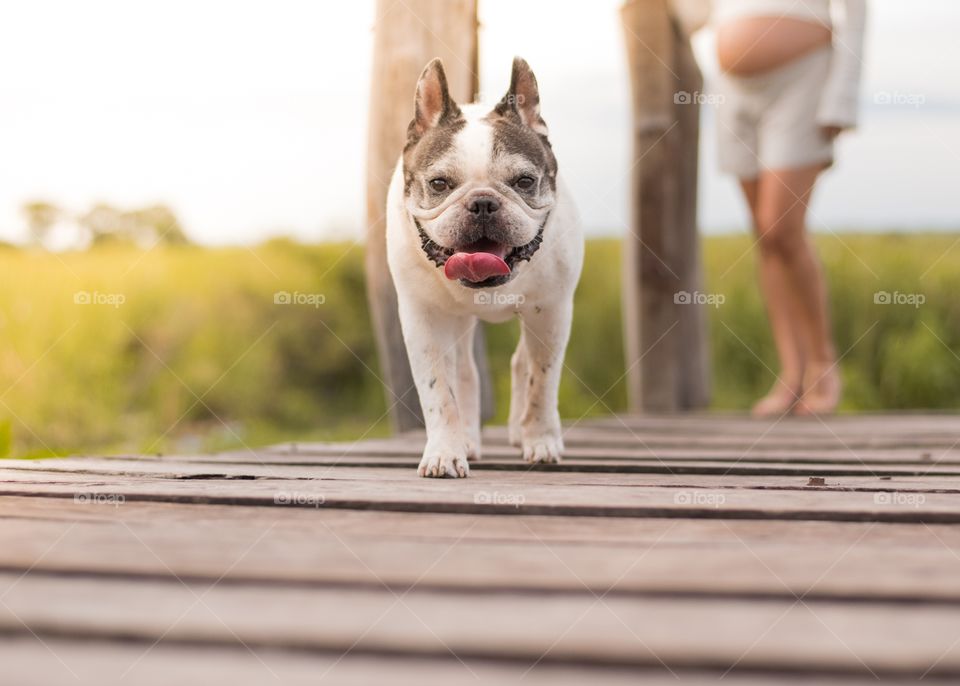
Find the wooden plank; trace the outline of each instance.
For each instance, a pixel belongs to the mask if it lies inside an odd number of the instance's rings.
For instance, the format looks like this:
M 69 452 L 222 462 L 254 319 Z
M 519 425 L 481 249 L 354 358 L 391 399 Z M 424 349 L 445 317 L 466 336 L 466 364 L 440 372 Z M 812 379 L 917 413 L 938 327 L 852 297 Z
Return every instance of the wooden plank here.
M 711 439 L 725 443 L 733 442 L 748 443 L 785 441 L 795 444 L 801 441 L 811 441 L 815 444 L 831 444 L 835 447 L 842 447 L 845 441 L 861 441 L 870 439 L 885 440 L 918 441 L 929 440 L 950 445 L 957 442 L 959 434 L 944 430 L 872 432 L 867 427 L 837 431 L 825 429 L 821 432 L 780 432 L 763 430 L 745 431 L 719 431 L 712 427 L 664 428 L 653 428 L 633 429 L 629 427 L 593 427 L 567 424 L 563 432 L 566 439 L 583 442 L 597 441 L 600 445 L 624 443 L 636 444 L 642 441 L 662 441 L 680 445 L 685 441 L 703 442 Z M 375 439 L 359 442 L 364 445 L 393 446 L 409 442 L 420 443 L 424 438 L 423 432 L 408 432 L 400 436 L 389 439 Z M 507 433 L 503 427 L 485 427 L 483 434 L 484 441 L 490 443 L 506 443 Z
M 685 520 L 607 521 L 591 529 L 573 520 L 561 528 L 548 520 L 516 522 L 516 518 L 362 512 L 346 515 L 337 510 L 263 509 L 239 507 L 191 507 L 135 503 L 114 507 L 63 503 L 55 518 L 35 501 L 19 507 L 17 519 L 5 516 L 0 532 L 0 570 L 13 573 L 153 579 L 174 576 L 185 580 L 284 585 L 389 588 L 399 592 L 414 586 L 423 589 L 583 593 L 764 599 L 804 597 L 808 601 L 836 600 L 960 605 L 960 531 L 950 527 L 779 522 L 764 523 Z
M 955 475 L 960 462 L 944 460 L 933 463 L 923 460 L 860 460 L 850 457 L 840 460 L 812 458 L 779 459 L 769 456 L 751 456 L 746 459 L 734 457 L 697 457 L 677 458 L 658 456 L 621 457 L 612 459 L 586 452 L 566 459 L 559 463 L 536 466 L 537 472 L 609 472 L 661 474 L 749 474 L 831 476 L 859 475 L 940 476 Z M 251 464 L 303 466 L 358 466 L 406 468 L 419 462 L 417 455 L 289 455 L 261 453 L 226 457 L 178 457 L 163 461 L 196 464 Z M 531 471 L 531 466 L 514 455 L 486 457 L 476 465 L 477 470 Z
M 609 433 L 591 436 L 574 435 L 569 437 L 572 445 L 584 443 L 607 446 L 640 446 L 655 448 L 671 446 L 698 447 L 724 447 L 755 451 L 767 448 L 792 449 L 814 451 L 819 449 L 846 450 L 889 448 L 928 448 L 955 449 L 960 446 L 960 437 L 953 435 L 907 435 L 873 436 L 866 433 L 842 437 L 829 435 L 802 437 L 798 436 L 706 435 L 702 432 L 692 435 L 659 434 L 647 433 L 613 435 Z
M 541 485 L 583 484 L 623 486 L 688 486 L 696 488 L 749 488 L 874 490 L 879 491 L 904 490 L 927 492 L 957 493 L 960 486 L 960 468 L 918 463 L 908 468 L 888 465 L 793 463 L 784 465 L 747 461 L 716 463 L 699 461 L 625 460 L 566 460 L 559 464 L 534 467 L 518 459 L 502 460 L 484 459 L 473 470 L 487 473 L 494 479 L 534 479 Z M 366 458 L 362 456 L 336 456 L 328 460 L 280 461 L 274 456 L 243 455 L 236 459 L 201 457 L 173 459 L 120 459 L 70 458 L 41 460 L 7 460 L 0 468 L 0 481 L 57 482 L 61 473 L 86 475 L 145 476 L 153 478 L 222 480 L 264 478 L 299 480 L 398 478 L 397 470 L 409 470 L 416 466 L 416 460 Z M 809 477 L 830 478 L 823 483 L 810 484 Z M 743 477 L 731 482 L 731 475 Z
M 788 418 L 778 421 L 693 415 L 689 417 L 665 417 L 639 418 L 631 417 L 569 421 L 565 423 L 564 433 L 566 438 L 573 441 L 599 441 L 602 445 L 609 441 L 668 440 L 672 441 L 714 439 L 724 441 L 737 440 L 746 441 L 791 439 L 794 444 L 800 439 L 831 442 L 840 448 L 845 440 L 862 440 L 866 438 L 899 439 L 903 440 L 932 439 L 937 442 L 960 446 L 960 420 L 954 417 L 922 418 L 905 422 L 904 417 L 883 415 L 862 417 L 811 419 Z M 394 445 L 412 440 L 423 441 L 423 432 L 411 431 L 391 439 L 376 439 L 363 441 L 362 445 Z M 505 442 L 507 434 L 505 427 L 489 426 L 484 429 L 484 441 Z
M 276 682 L 288 686 L 316 686 L 321 683 L 342 686 L 368 686 L 389 680 L 390 686 L 447 686 L 464 683 L 499 686 L 581 686 L 586 683 L 598 686 L 673 686 L 681 679 L 686 686 L 705 686 L 716 683 L 718 674 L 683 670 L 595 668 L 583 665 L 538 663 L 533 665 L 517 661 L 462 659 L 452 656 L 432 658 L 398 655 L 371 655 L 355 651 L 344 655 L 269 649 L 248 650 L 242 647 L 210 647 L 200 650 L 167 642 L 152 647 L 146 644 L 46 638 L 42 644 L 35 638 L 11 637 L 0 643 L 0 658 L 6 680 L 19 686 L 49 686 L 53 684 L 77 684 L 81 686 L 167 686 L 178 683 L 214 686 L 260 686 Z M 743 676 L 733 673 L 722 678 L 727 686 L 773 686 L 782 684 L 783 675 L 757 674 Z M 791 675 L 792 686 L 808 686 L 825 683 L 822 676 Z M 847 686 L 876 685 L 876 679 L 852 677 L 841 681 Z M 900 686 L 913 682 L 888 680 L 884 683 Z M 927 677 L 923 683 L 940 684 L 945 682 Z
M 914 448 L 829 449 L 825 448 L 815 450 L 761 446 L 745 449 L 706 446 L 700 447 L 656 447 L 627 442 L 612 442 L 608 445 L 598 445 L 599 441 L 594 442 L 572 441 L 564 452 L 565 459 L 643 459 L 699 461 L 756 462 L 792 462 L 842 464 L 878 464 L 882 463 L 960 465 L 960 449 L 947 450 Z M 292 457 L 328 456 L 333 457 L 419 457 L 422 451 L 422 443 L 407 441 L 400 443 L 347 444 L 339 443 L 300 443 L 269 447 L 255 452 L 245 451 L 222 454 L 218 459 L 242 461 L 268 460 L 272 455 L 288 455 Z M 505 458 L 520 455 L 517 448 L 499 441 L 483 443 L 484 457 Z M 165 459 L 197 459 L 196 457 L 170 455 Z
M 772 542 L 788 542 L 801 547 L 834 543 L 847 546 L 877 539 L 877 545 L 896 546 L 912 549 L 926 544 L 960 550 L 960 528 L 946 525 L 887 524 L 883 526 L 856 522 L 721 520 L 679 518 L 670 520 L 607 517 L 599 521 L 591 518 L 560 516 L 466 515 L 423 512 L 391 512 L 314 508 L 265 509 L 238 505 L 199 505 L 146 501 L 127 501 L 120 507 L 99 507 L 90 502 L 76 502 L 72 499 L 56 499 L 9 496 L 0 500 L 0 517 L 9 520 L 128 522 L 156 522 L 161 520 L 180 524 L 210 521 L 213 528 L 238 520 L 253 523 L 294 522 L 314 530 L 317 517 L 341 537 L 401 539 L 527 542 L 531 540 L 570 543 L 600 543 L 624 546 L 651 546 L 659 541 L 687 546 L 741 542 L 750 547 Z
M 245 644 L 254 651 L 268 647 L 339 652 L 355 649 L 362 652 L 432 656 L 453 654 L 462 658 L 505 658 L 533 662 L 683 667 L 756 669 L 806 673 L 818 670 L 867 676 L 932 674 L 960 678 L 960 609 L 784 601 L 745 602 L 724 600 L 637 598 L 505 593 L 484 596 L 413 589 L 402 594 L 348 589 L 314 589 L 180 582 L 153 582 L 0 575 L 0 627 L 6 634 L 66 637 L 105 637 L 139 641 L 164 640 L 216 646 Z
M 688 435 L 665 433 L 619 433 L 607 431 L 588 432 L 575 430 L 564 432 L 564 442 L 571 447 L 614 447 L 652 450 L 665 448 L 708 449 L 726 448 L 754 452 L 771 449 L 784 450 L 798 450 L 812 453 L 824 450 L 852 453 L 865 450 L 888 449 L 912 449 L 918 452 L 947 453 L 960 451 L 960 436 L 927 434 L 915 436 L 902 435 L 872 436 L 866 434 L 845 436 L 791 436 L 715 435 L 702 431 Z M 370 450 L 422 450 L 425 439 L 421 434 L 400 439 L 367 441 L 349 444 L 307 442 L 272 446 L 273 450 L 288 451 L 295 445 L 297 450 L 335 449 L 355 451 Z M 506 435 L 486 432 L 483 438 L 484 446 L 507 446 Z
M 726 519 L 780 519 L 927 523 L 960 523 L 960 502 L 954 494 L 931 492 L 918 493 L 874 490 L 853 491 L 818 488 L 794 490 L 766 489 L 701 489 L 685 486 L 626 486 L 582 483 L 580 474 L 553 474 L 558 483 L 544 484 L 542 473 L 478 472 L 468 480 L 422 480 L 411 472 L 357 468 L 340 468 L 352 478 L 296 481 L 263 478 L 252 480 L 197 480 L 60 473 L 50 483 L 34 477 L 42 473 L 8 471 L 6 483 L 0 484 L 0 495 L 29 495 L 86 499 L 121 496 L 127 500 L 164 500 L 169 502 L 318 507 L 396 511 L 425 511 L 482 514 L 524 514 L 644 517 L 696 517 Z
M 511 459 L 487 459 L 475 464 L 474 475 L 485 473 L 496 479 L 535 478 L 542 485 L 579 483 L 610 484 L 617 486 L 665 486 L 771 488 L 797 489 L 814 487 L 884 491 L 901 490 L 950 493 L 956 490 L 960 468 L 925 464 L 906 465 L 866 464 L 777 463 L 745 461 L 722 462 L 645 460 L 565 460 L 559 464 L 532 466 L 515 458 Z M 236 458 L 126 459 L 65 459 L 13 462 L 0 471 L 0 481 L 43 483 L 61 481 L 58 474 L 130 476 L 141 475 L 153 478 L 222 480 L 264 478 L 301 480 L 320 479 L 374 479 L 403 477 L 416 466 L 416 459 L 335 456 L 328 459 L 243 455 Z M 808 483 L 814 477 L 828 479 L 823 483 Z M 745 477 L 734 484 L 729 481 L 732 476 Z
M 709 430 L 714 433 L 778 433 L 799 435 L 818 434 L 830 435 L 847 431 L 885 435 L 889 434 L 930 432 L 960 434 L 960 416 L 955 413 L 929 414 L 898 413 L 862 413 L 846 415 L 841 414 L 818 418 L 788 417 L 767 419 L 748 417 L 741 414 L 707 413 L 688 413 L 681 415 L 648 414 L 642 415 L 621 415 L 586 419 L 576 422 L 577 426 L 615 430 L 641 430 L 648 429 L 678 432 L 687 431 L 696 432 Z

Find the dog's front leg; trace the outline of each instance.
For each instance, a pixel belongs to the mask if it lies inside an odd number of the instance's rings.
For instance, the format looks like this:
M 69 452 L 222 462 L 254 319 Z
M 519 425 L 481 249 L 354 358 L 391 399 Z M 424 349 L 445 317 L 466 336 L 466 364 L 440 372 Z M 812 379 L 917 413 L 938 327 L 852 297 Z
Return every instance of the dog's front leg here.
M 558 407 L 558 395 L 565 351 L 569 336 L 572 319 L 572 302 L 552 307 L 545 307 L 526 316 L 523 321 L 523 333 L 521 343 L 527 367 L 526 374 L 525 406 L 520 421 L 520 429 L 523 458 L 530 463 L 551 463 L 559 461 L 563 450 L 562 432 Z
M 471 336 L 473 327 L 469 318 L 453 316 L 424 307 L 401 303 L 399 309 L 404 338 L 426 425 L 427 442 L 418 470 L 419 475 L 425 477 L 465 477 L 469 475 L 468 456 L 469 438 L 457 399 L 459 376 L 457 366 L 457 350 L 461 338 Z

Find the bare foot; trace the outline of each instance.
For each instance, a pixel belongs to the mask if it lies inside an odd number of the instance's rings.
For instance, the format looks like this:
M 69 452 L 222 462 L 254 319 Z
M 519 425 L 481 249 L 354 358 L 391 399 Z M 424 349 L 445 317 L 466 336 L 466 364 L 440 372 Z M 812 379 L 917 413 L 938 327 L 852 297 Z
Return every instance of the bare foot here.
M 771 390 L 752 407 L 752 415 L 756 417 L 778 417 L 790 412 L 801 397 L 800 384 L 788 384 L 778 379 Z
M 825 415 L 832 414 L 836 409 L 840 401 L 842 386 L 840 375 L 835 363 L 811 365 L 805 375 L 803 394 L 796 406 L 794 412 L 799 415 Z

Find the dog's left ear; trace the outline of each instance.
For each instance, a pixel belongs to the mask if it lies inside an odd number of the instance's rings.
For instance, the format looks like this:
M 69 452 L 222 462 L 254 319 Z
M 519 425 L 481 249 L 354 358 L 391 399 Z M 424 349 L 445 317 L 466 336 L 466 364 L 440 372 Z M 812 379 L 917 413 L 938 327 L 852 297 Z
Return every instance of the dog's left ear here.
M 514 113 L 519 117 L 521 122 L 539 134 L 546 136 L 548 132 L 546 124 L 540 115 L 540 101 L 537 80 L 532 70 L 526 61 L 519 57 L 515 57 L 513 61 L 510 86 L 506 94 L 494 109 L 496 113 L 502 116 Z

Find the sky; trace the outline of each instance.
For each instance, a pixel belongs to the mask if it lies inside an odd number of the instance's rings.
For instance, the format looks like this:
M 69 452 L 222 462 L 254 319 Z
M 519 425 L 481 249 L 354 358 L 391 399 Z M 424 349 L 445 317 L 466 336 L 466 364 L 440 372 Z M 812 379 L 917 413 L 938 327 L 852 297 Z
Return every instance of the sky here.
M 89 0 L 34 0 L 4 4 L 0 17 L 0 240 L 23 241 L 27 232 L 19 207 L 28 200 L 47 199 L 76 214 L 101 201 L 126 209 L 162 202 L 175 210 L 192 239 L 203 244 L 250 244 L 283 234 L 309 242 L 362 237 L 365 146 L 374 0 L 253 2 Z M 956 200 L 960 148 L 960 4 L 955 0 L 871 0 L 860 127 L 840 141 L 837 164 L 818 189 L 811 212 L 810 226 L 819 231 L 960 230 L 960 204 Z M 629 96 L 617 0 L 481 0 L 481 91 L 495 101 L 506 88 L 512 56 L 522 54 L 537 73 L 545 119 L 564 175 L 575 196 L 588 234 L 623 235 L 628 220 Z M 745 230 L 746 215 L 734 181 L 716 171 L 711 107 L 704 107 L 700 186 L 700 224 L 706 234 Z M 707 80 L 714 71 L 709 35 L 700 35 L 695 43 Z M 882 104 L 883 94 L 901 103 Z

